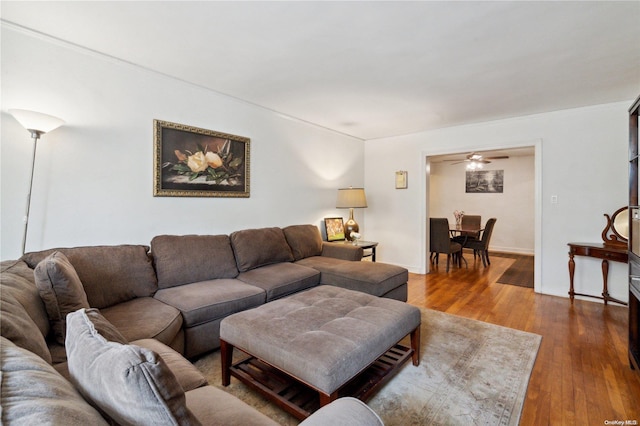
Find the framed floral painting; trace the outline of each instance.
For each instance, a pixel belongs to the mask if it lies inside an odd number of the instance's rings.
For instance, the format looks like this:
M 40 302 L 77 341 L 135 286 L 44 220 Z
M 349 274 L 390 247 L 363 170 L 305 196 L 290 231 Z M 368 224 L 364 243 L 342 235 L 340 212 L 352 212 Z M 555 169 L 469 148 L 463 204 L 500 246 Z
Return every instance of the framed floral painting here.
M 154 120 L 154 196 L 219 197 L 250 197 L 250 139 L 248 138 L 166 121 Z

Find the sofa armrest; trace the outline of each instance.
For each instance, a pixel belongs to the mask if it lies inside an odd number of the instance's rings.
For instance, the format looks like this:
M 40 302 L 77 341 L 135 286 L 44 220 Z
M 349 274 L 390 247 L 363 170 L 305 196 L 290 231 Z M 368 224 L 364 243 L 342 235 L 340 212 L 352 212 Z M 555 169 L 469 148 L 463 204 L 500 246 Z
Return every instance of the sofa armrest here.
M 333 243 L 327 242 L 323 242 L 322 247 L 322 254 L 320 255 L 344 260 L 354 261 L 358 261 L 362 260 L 363 254 L 363 248 L 349 244 Z
M 337 425 L 364 426 L 384 426 L 384 424 L 378 415 L 364 403 L 358 399 L 350 397 L 340 398 L 321 408 L 315 412 L 301 423 L 300 426 L 314 426 Z

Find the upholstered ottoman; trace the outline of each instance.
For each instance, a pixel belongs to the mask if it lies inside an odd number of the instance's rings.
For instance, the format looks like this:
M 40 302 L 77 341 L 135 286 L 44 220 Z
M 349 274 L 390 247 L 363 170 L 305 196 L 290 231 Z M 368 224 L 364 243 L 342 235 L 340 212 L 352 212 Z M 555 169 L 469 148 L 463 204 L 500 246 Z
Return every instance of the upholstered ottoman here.
M 228 386 L 232 375 L 262 393 L 299 418 L 303 418 L 340 396 L 355 396 L 365 400 L 386 381 L 411 357 L 414 365 L 418 365 L 421 315 L 419 309 L 403 302 L 332 286 L 319 286 L 283 299 L 276 300 L 256 308 L 234 314 L 222 319 L 220 331 L 223 386 Z M 251 357 L 231 365 L 234 346 Z M 411 335 L 411 348 L 397 344 L 407 335 Z M 299 395 L 301 386 L 312 390 L 312 397 Z M 353 385 L 362 376 L 367 376 L 363 387 Z M 320 402 L 316 406 L 309 398 Z

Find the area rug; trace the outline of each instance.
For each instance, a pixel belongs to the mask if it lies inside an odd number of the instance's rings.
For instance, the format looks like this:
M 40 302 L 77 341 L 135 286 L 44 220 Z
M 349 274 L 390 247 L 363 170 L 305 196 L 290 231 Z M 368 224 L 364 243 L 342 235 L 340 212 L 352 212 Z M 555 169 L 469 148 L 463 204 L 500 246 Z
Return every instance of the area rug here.
M 498 257 L 507 257 L 516 259 L 514 263 L 509 267 L 497 281 L 497 283 L 514 285 L 522 287 L 533 288 L 534 286 L 534 257 L 532 256 L 520 255 L 508 256 L 501 254 L 495 256 Z
M 421 333 L 421 363 L 416 367 L 409 362 L 367 403 L 382 419 L 387 426 L 428 425 L 518 425 L 529 380 L 541 341 L 541 336 L 422 308 Z M 228 388 L 221 386 L 219 350 L 197 360 L 195 364 L 211 384 L 229 392 L 283 425 L 296 425 L 300 422 L 235 379 Z

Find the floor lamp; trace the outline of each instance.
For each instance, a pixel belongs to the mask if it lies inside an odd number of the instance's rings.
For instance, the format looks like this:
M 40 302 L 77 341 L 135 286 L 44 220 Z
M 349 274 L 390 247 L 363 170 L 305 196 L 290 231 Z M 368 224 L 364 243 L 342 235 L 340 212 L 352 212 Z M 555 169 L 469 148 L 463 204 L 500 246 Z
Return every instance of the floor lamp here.
M 31 199 L 37 143 L 42 135 L 59 127 L 65 123 L 62 119 L 50 115 L 37 112 L 19 109 L 10 109 L 8 112 L 26 129 L 30 132 L 31 136 L 34 141 L 29 188 L 27 199 L 26 211 L 24 219 L 24 231 L 22 245 L 22 254 L 25 254 L 26 241 L 28 228 L 30 207 Z

